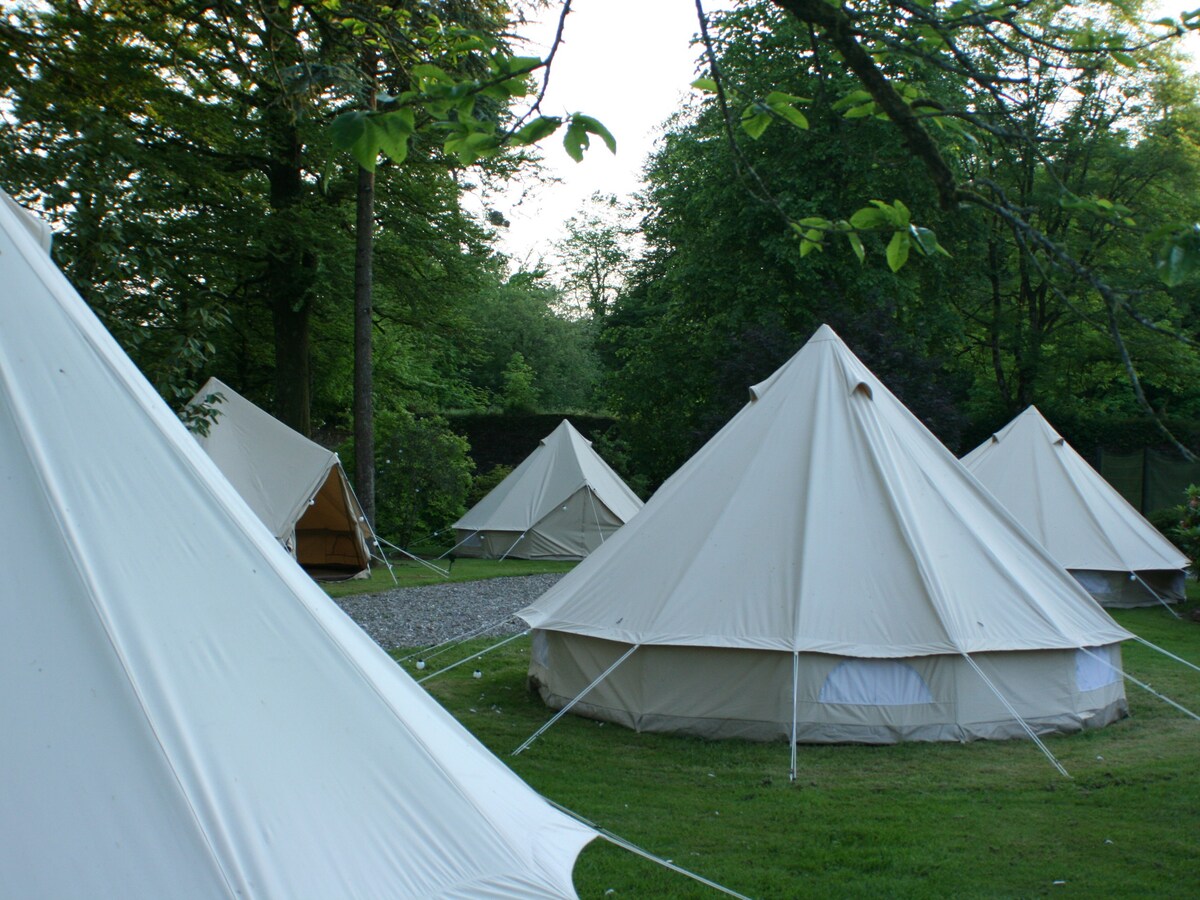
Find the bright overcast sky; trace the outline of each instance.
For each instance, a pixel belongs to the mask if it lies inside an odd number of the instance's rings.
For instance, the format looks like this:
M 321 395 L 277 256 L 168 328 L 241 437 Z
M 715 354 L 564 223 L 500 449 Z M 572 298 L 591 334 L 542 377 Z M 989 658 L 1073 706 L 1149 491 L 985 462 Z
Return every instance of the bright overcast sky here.
M 541 109 L 547 116 L 583 112 L 600 120 L 614 134 L 618 145 L 616 157 L 595 137 L 581 164 L 573 162 L 563 151 L 559 134 L 540 144 L 548 172 L 561 179 L 560 183 L 538 186 L 520 180 L 504 195 L 490 198 L 488 205 L 502 213 L 512 224 L 500 232 L 499 247 L 519 264 L 551 256 L 553 242 L 564 235 L 563 222 L 585 209 L 587 199 L 597 191 L 625 196 L 638 188 L 642 167 L 665 120 L 681 106 L 695 77 L 698 52 L 691 42 L 698 29 L 694 0 L 574 0 L 564 33 L 564 42 L 554 60 L 549 91 Z M 525 55 L 547 55 L 561 6 L 557 3 L 538 13 L 540 21 L 520 29 L 531 44 L 517 51 Z M 1177 16 L 1189 6 L 1187 0 L 1160 0 L 1153 16 Z M 732 7 L 732 0 L 704 0 L 707 12 Z M 1197 34 L 1188 37 L 1189 54 L 1197 58 Z
M 679 108 L 694 79 L 697 54 L 690 41 L 698 30 L 694 0 L 574 0 L 564 31 L 564 41 L 554 60 L 549 89 L 541 111 L 548 116 L 583 112 L 601 121 L 615 136 L 618 150 L 615 156 L 595 137 L 581 164 L 568 158 L 557 134 L 540 144 L 548 172 L 562 179 L 561 183 L 538 186 L 522 183 L 488 203 L 512 222 L 509 228 L 501 230 L 500 247 L 519 263 L 550 255 L 552 243 L 563 235 L 563 222 L 582 210 L 588 197 L 598 191 L 626 196 L 638 187 L 642 166 L 664 121 Z M 519 53 L 545 56 L 552 40 L 560 8 L 558 4 L 539 12 L 541 21 L 522 30 L 531 43 Z M 727 0 L 705 0 L 706 11 L 729 6 Z

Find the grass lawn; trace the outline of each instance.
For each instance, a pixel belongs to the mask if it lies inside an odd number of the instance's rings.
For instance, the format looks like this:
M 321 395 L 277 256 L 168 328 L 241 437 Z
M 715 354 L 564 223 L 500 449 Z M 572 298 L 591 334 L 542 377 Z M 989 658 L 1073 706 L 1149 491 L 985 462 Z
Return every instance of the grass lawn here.
M 569 571 L 577 562 L 510 559 L 501 560 L 457 559 L 450 567 L 450 574 L 448 578 L 413 560 L 393 560 L 394 581 L 387 568 L 378 563 L 373 564 L 369 579 L 353 579 L 337 582 L 318 582 L 331 597 L 380 592 L 398 587 L 411 587 L 455 581 L 467 581 L 498 577 L 518 576 Z M 448 564 L 448 560 L 435 560 L 431 563 L 444 570 Z
M 1129 683 L 1130 718 L 1098 731 L 1045 739 L 1073 777 L 1064 780 L 1029 741 L 879 746 L 800 746 L 798 782 L 788 781 L 789 752 L 786 743 L 760 744 L 643 734 L 567 715 L 518 758 L 509 753 L 551 716 L 539 699 L 525 690 L 527 637 L 481 657 L 482 681 L 463 665 L 425 685 L 469 729 L 539 792 L 652 852 L 752 897 L 1200 897 L 1200 724 Z M 576 886 L 583 897 L 715 897 L 717 893 L 599 840 L 583 851 L 575 870 Z M 1123 648 L 1128 671 L 1192 710 L 1200 711 L 1200 675 L 1132 641 Z M 1177 620 L 1162 608 L 1114 612 L 1125 628 L 1200 664 L 1200 624 Z M 469 643 L 457 659 L 493 643 L 486 640 Z

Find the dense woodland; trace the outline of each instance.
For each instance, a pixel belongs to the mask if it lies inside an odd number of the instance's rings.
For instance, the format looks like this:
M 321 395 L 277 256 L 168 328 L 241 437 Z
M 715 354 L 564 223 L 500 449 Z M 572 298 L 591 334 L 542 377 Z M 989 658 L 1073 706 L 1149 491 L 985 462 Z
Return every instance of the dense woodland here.
M 748 1 L 707 18 L 707 41 L 696 44 L 704 81 L 645 164 L 646 191 L 627 206 L 599 197 L 530 271 L 494 250 L 504 210 L 468 214 L 465 193 L 537 171 L 535 142 L 563 138 L 580 150 L 603 126 L 526 116 L 544 70 L 513 70 L 522 5 L 497 0 L 370 3 L 294 0 L 259 5 L 220 0 L 50 0 L 8 6 L 0 19 L 0 186 L 53 220 L 56 261 L 167 401 L 180 410 L 208 375 L 217 375 L 297 429 L 343 446 L 343 460 L 354 459 L 356 273 L 362 278 L 360 215 L 363 172 L 373 170 L 369 323 L 379 527 L 404 542 L 445 525 L 495 472 L 474 472 L 467 443 L 451 427 L 458 414 L 581 414 L 613 420 L 596 444 L 643 495 L 666 477 L 743 403 L 747 392 L 826 321 L 954 451 L 961 451 L 1034 402 L 1083 450 L 1110 443 L 1199 446 L 1200 292 L 1191 276 L 1200 255 L 1200 98 L 1168 35 L 1195 23 L 1145 25 L 1139 3 L 1109 3 L 1082 10 L 1063 3 L 979 4 Z

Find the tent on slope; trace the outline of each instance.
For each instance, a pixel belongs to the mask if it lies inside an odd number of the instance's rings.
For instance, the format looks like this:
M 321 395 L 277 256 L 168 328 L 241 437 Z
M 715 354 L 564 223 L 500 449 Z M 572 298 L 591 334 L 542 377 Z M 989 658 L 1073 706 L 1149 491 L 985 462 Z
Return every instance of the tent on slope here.
M 633 521 L 519 615 L 534 629 L 530 676 L 549 705 L 561 709 L 628 653 L 574 708 L 583 714 L 643 730 L 688 732 L 704 736 L 820 742 L 883 742 L 1013 737 L 1024 731 L 1014 712 L 1034 731 L 1067 731 L 1104 725 L 1126 714 L 1118 643 L 1133 636 L 1114 623 L 825 325 L 791 360 L 751 391 L 751 401 L 659 489 Z
M 0 505 L 9 512 L 0 523 L 6 585 L 0 596 L 0 831 L 0 885 L 13 897 L 537 897 L 571 897 L 573 859 L 595 833 L 539 798 L 433 701 L 301 571 L 110 337 L 11 210 L 0 202 Z
M 1103 605 L 1113 607 L 1134 607 L 1184 599 L 1185 567 L 1191 562 L 1111 486 L 1054 429 L 1034 406 L 1030 406 L 961 461 L 1044 547 Z
M 336 454 L 307 438 L 253 404 L 217 378 L 210 378 L 191 401 L 193 406 L 201 405 L 206 397 L 218 397 L 207 405 L 218 413 L 204 434 L 195 434 L 196 439 L 259 518 L 305 569 L 315 576 L 367 575 L 374 537 Z
M 568 421 L 564 419 L 517 468 L 455 524 L 458 555 L 478 557 L 575 560 L 588 556 L 642 508 L 642 502 Z

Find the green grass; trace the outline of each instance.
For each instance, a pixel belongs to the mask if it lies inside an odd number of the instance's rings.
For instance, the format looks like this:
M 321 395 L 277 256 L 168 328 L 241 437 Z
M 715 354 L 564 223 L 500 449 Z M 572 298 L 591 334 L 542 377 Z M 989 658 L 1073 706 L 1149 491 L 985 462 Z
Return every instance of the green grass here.
M 753 897 L 1033 897 L 1037 896 L 1196 897 L 1200 885 L 1200 725 L 1130 683 L 1126 685 L 1132 717 L 1098 731 L 1045 740 L 1074 778 L 1064 780 L 1029 741 L 881 746 L 800 746 L 798 782 L 788 783 L 789 752 L 786 743 L 709 742 L 691 738 L 646 734 L 567 715 L 518 758 L 509 753 L 551 716 L 547 708 L 524 688 L 529 639 L 521 639 L 480 658 L 484 679 L 474 680 L 465 665 L 426 684 L 433 695 L 536 790 L 619 835 L 698 873 Z M 583 851 L 575 870 L 576 886 L 583 897 L 714 897 L 715 892 L 599 840 Z M 1200 711 L 1200 674 L 1131 641 L 1123 648 L 1127 670 L 1187 707 Z M 1114 612 L 1124 627 L 1194 662 L 1200 662 L 1200 624 L 1176 620 L 1162 608 Z M 486 640 L 468 644 L 447 663 L 492 645 Z
M 354 579 L 337 582 L 319 582 L 331 597 L 380 592 L 398 587 L 411 587 L 455 581 L 464 581 L 570 571 L 577 563 L 571 562 L 511 559 L 502 560 L 458 559 L 450 567 L 450 578 L 446 577 L 415 561 L 409 560 L 393 561 L 394 581 L 387 568 L 377 563 L 373 565 L 369 579 Z M 435 560 L 431 563 L 445 570 L 448 560 Z

